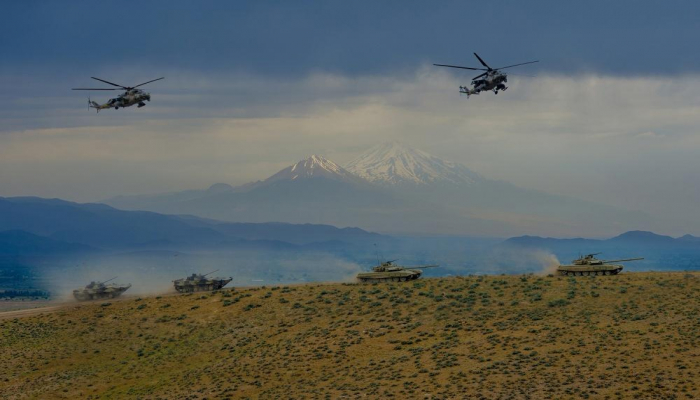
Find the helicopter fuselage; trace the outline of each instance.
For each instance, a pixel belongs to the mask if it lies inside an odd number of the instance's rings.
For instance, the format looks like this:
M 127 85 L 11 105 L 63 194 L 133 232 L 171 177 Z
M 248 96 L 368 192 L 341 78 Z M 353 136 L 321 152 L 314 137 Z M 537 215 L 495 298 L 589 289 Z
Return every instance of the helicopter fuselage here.
M 481 79 L 476 79 L 471 82 L 472 88 L 465 86 L 460 86 L 460 92 L 467 95 L 478 94 L 483 91 L 493 91 L 497 94 L 499 90 L 506 90 L 505 82 L 507 82 L 507 74 L 497 71 L 490 71 Z
M 133 89 L 126 91 L 117 97 L 111 99 L 103 104 L 99 104 L 93 101 L 90 101 L 90 107 L 98 110 L 104 109 L 115 108 L 115 109 L 132 106 L 138 104 L 139 108 L 145 106 L 145 101 L 151 101 L 151 96 L 149 93 L 139 89 Z

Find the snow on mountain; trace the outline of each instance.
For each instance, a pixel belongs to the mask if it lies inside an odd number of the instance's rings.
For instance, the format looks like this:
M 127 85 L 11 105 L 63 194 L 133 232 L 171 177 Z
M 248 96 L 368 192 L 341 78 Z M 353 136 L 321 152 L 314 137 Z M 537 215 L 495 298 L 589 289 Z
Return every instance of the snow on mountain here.
M 326 178 L 346 182 L 359 183 L 361 179 L 337 164 L 321 156 L 313 155 L 312 156 L 280 171 L 263 181 L 264 184 L 285 180 L 300 180 L 314 178 Z
M 447 183 L 463 185 L 468 185 L 485 179 L 463 165 L 443 160 L 425 152 L 411 148 L 398 142 L 388 142 L 373 147 L 345 166 L 347 170 L 373 183 L 397 185 L 404 184 L 417 184 L 421 185 L 433 183 Z

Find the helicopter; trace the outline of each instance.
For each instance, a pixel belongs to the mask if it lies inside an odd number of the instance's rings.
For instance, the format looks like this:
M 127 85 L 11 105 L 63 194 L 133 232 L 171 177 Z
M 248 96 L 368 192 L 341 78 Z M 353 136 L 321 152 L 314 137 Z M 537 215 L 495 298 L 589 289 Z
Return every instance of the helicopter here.
M 91 77 L 91 78 L 119 88 L 121 89 L 111 88 L 74 88 L 71 90 L 125 90 L 125 92 L 116 97 L 109 100 L 103 104 L 99 104 L 88 97 L 88 109 L 95 108 L 99 114 L 99 110 L 112 108 L 117 109 L 131 106 L 137 104 L 139 109 L 147 104 L 143 101 L 151 101 L 151 95 L 149 93 L 137 88 L 152 82 L 164 79 L 164 77 L 152 80 L 130 87 L 120 85 L 95 77 Z
M 504 84 L 507 82 L 507 75 L 499 70 L 517 66 L 535 63 L 539 62 L 539 60 L 522 63 L 496 68 L 491 68 L 477 53 L 473 53 L 479 61 L 485 68 L 476 68 L 460 66 L 439 64 L 432 64 L 436 66 L 463 69 L 485 71 L 485 72 L 473 78 L 471 84 L 474 87 L 470 88 L 467 86 L 460 86 L 460 93 L 469 96 L 474 94 L 478 95 L 480 92 L 490 90 L 497 94 L 499 90 L 504 91 L 509 88 Z

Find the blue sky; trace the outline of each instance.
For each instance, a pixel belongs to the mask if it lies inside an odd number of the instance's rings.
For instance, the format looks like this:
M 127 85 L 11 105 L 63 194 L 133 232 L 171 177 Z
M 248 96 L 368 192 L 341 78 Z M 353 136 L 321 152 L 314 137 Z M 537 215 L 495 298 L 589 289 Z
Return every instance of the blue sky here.
M 510 1 L 471 2 L 459 1 L 119 1 L 19 1 L 3 3 L 0 15 L 0 187 L 0 196 L 34 195 L 90 202 L 121 194 L 151 193 L 207 187 L 216 182 L 239 184 L 263 178 L 311 154 L 321 154 L 343 165 L 376 143 L 395 140 L 463 164 L 488 177 L 509 181 L 521 186 L 647 212 L 659 217 L 658 231 L 671 234 L 700 233 L 700 184 L 700 101 L 699 2 L 687 1 Z M 166 79 L 147 86 L 154 100 L 146 107 L 96 113 L 86 110 L 86 93 L 70 91 L 70 87 L 100 86 L 91 75 L 129 86 L 165 75 Z M 457 86 L 470 83 L 471 72 L 432 67 L 432 62 L 478 66 L 471 52 L 477 52 L 494 67 L 537 59 L 542 62 L 512 70 L 507 93 L 460 98 Z M 105 101 L 112 92 L 89 93 L 93 100 Z

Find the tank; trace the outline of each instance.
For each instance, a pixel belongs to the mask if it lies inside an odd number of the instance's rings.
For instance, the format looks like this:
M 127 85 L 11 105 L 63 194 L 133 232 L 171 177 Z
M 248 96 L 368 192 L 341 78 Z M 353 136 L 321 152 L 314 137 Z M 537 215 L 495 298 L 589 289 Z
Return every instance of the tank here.
M 176 290 L 181 293 L 191 293 L 196 292 L 217 290 L 222 288 L 230 282 L 233 278 L 206 278 L 209 275 L 219 270 L 215 270 L 206 274 L 193 274 L 185 278 L 172 281 Z
M 393 264 L 396 260 L 392 260 L 390 261 L 382 262 L 378 265 L 373 267 L 371 272 L 358 273 L 357 279 L 362 282 L 387 282 L 391 281 L 398 282 L 418 279 L 422 274 L 422 269 L 439 267 L 437 265 L 415 266 L 409 267 L 405 267 Z
M 623 265 L 614 263 L 618 262 L 642 260 L 644 258 L 635 258 L 612 260 L 601 260 L 596 258 L 595 256 L 602 253 L 594 253 L 580 257 L 572 262 L 570 265 L 559 265 L 557 269 L 561 275 L 576 276 L 607 275 L 615 275 L 622 271 Z
M 93 281 L 82 289 L 73 290 L 74 297 L 79 301 L 83 301 L 103 299 L 111 299 L 119 296 L 131 287 L 131 284 L 126 285 L 108 284 L 110 285 L 105 284 L 117 278 L 116 276 L 106 281 L 100 282 Z

